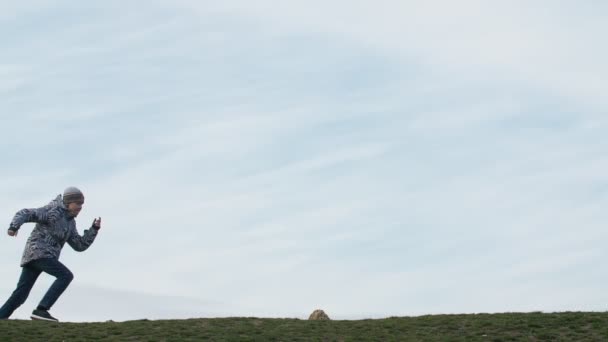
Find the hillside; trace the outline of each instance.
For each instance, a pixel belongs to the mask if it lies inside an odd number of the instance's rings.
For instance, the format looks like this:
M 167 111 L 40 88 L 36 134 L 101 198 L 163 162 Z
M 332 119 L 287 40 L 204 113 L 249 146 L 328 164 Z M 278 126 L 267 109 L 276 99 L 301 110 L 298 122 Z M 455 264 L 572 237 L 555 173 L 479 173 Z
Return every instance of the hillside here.
M 8 320 L 0 321 L 0 340 L 5 341 L 197 341 L 205 340 L 212 341 L 608 341 L 608 312 L 566 312 L 562 313 L 520 313 L 457 315 L 437 315 L 413 317 L 394 317 L 383 319 L 328 321 L 313 321 L 294 319 L 246 318 L 207 318 L 203 319 L 112 322 L 98 323 L 51 323 L 36 321 Z

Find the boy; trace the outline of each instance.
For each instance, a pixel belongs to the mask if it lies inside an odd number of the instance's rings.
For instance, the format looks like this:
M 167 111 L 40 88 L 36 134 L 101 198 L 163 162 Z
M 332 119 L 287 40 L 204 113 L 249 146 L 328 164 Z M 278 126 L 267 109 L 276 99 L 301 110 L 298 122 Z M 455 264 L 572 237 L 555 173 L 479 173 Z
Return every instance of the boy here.
M 25 302 L 38 276 L 43 272 L 57 277 L 31 316 L 32 320 L 59 321 L 48 312 L 56 301 L 69 285 L 73 278 L 72 272 L 59 261 L 61 250 L 66 242 L 76 251 L 85 251 L 93 242 L 101 226 L 101 218 L 94 219 L 91 229 L 85 230 L 82 236 L 76 230 L 75 219 L 81 210 L 84 203 L 84 194 L 76 187 L 67 187 L 64 192 L 46 206 L 36 209 L 23 209 L 17 212 L 10 224 L 8 231 L 9 236 L 16 237 L 22 224 L 32 221 L 36 224 L 26 244 L 21 262 L 22 272 L 16 288 L 10 297 L 0 309 L 0 319 L 8 319 L 17 308 Z

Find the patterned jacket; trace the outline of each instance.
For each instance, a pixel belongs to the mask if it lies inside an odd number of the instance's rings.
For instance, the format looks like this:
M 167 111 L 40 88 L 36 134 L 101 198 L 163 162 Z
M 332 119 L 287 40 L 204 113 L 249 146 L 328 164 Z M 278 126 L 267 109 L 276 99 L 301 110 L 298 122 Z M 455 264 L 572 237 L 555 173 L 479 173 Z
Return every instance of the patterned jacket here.
M 36 209 L 22 209 L 16 213 L 9 227 L 10 230 L 17 231 L 23 223 L 32 222 L 36 224 L 26 244 L 21 261 L 21 266 L 25 265 L 31 261 L 44 258 L 52 258 L 59 259 L 61 250 L 66 242 L 76 251 L 85 251 L 93 242 L 97 234 L 97 230 L 92 227 L 84 232 L 83 236 L 79 235 L 74 218 L 70 216 L 62 200 L 62 196 L 60 195 L 46 206 Z

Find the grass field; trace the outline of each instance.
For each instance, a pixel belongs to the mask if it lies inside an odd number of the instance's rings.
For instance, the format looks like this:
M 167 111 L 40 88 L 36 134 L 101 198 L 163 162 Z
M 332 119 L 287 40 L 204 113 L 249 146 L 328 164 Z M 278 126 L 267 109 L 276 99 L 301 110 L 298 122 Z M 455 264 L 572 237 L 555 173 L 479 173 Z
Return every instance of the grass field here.
M 412 317 L 394 317 L 383 319 L 316 321 L 293 319 L 249 318 L 214 318 L 179 320 L 144 320 L 121 322 L 91 323 L 53 323 L 37 321 L 9 320 L 0 321 L 0 341 L 214 341 L 608 341 L 608 312 L 565 312 L 561 313 L 516 313 L 461 315 L 436 315 Z

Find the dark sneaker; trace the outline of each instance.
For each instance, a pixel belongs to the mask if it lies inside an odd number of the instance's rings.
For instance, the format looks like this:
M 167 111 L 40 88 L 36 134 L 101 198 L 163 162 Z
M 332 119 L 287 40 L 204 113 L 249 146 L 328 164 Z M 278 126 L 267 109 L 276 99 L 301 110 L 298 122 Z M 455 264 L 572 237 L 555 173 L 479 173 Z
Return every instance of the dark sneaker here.
M 49 312 L 45 310 L 39 310 L 37 309 L 32 312 L 31 319 L 36 320 L 50 321 L 54 322 L 58 322 L 58 319 L 57 319 L 52 316 L 51 316 Z

